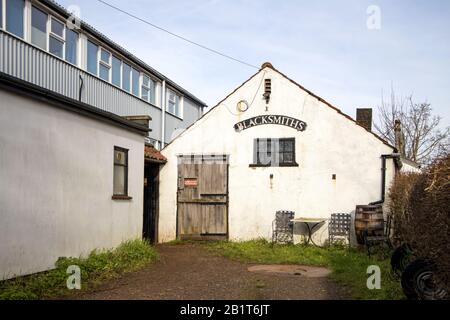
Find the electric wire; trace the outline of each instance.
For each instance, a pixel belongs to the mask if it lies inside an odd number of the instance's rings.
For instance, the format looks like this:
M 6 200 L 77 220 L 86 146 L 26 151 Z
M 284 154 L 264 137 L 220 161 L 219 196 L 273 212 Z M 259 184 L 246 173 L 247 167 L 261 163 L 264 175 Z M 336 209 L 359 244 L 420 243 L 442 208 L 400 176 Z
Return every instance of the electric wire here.
M 130 17 L 146 24 L 152 27 L 169 34 L 170 35 L 191 44 L 208 51 L 215 54 L 239 63 L 251 68 L 260 69 L 256 66 L 242 60 L 238 59 L 226 54 L 214 49 L 208 47 L 185 37 L 170 31 L 153 23 L 148 21 L 122 9 L 102 0 L 96 0 L 99 2 Z

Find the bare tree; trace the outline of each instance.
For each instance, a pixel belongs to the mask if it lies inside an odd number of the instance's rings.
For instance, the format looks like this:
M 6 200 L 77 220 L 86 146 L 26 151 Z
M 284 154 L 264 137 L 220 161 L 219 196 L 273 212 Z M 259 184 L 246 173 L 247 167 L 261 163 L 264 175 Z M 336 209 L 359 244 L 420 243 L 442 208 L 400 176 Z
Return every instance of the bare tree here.
M 380 107 L 378 105 L 378 122 L 374 124 L 375 129 L 383 138 L 399 148 L 399 152 L 404 156 L 409 159 L 423 165 L 429 164 L 435 157 L 448 153 L 450 145 L 450 127 L 443 129 L 440 128 L 441 117 L 432 114 L 432 107 L 428 102 L 417 103 L 413 101 L 412 95 L 406 97 L 398 98 L 392 88 L 391 90 L 390 101 L 386 101 L 383 95 Z M 402 134 L 400 146 L 398 140 L 396 140 L 395 128 L 399 126 L 399 120 L 401 124 L 401 134 Z

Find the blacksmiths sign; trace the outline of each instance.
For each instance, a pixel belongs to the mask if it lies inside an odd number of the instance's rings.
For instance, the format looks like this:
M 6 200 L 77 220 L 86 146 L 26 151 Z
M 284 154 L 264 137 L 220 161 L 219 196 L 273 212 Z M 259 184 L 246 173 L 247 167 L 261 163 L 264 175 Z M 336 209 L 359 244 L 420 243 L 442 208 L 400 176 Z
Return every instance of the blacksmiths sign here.
M 234 125 L 234 129 L 239 132 L 246 129 L 261 125 L 281 125 L 290 127 L 299 131 L 304 131 L 308 125 L 303 121 L 291 117 L 280 115 L 263 115 L 259 116 L 244 120 Z

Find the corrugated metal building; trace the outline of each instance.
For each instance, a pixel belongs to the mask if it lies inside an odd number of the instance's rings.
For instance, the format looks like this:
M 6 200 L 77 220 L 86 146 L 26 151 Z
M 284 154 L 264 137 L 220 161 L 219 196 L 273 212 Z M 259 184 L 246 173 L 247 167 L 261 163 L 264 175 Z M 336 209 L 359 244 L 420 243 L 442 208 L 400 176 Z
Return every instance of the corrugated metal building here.
M 0 0 L 1 7 L 0 32 L 0 71 L 44 88 L 99 108 L 122 116 L 137 115 L 147 115 L 151 117 L 152 130 L 147 139 L 159 150 L 175 136 L 176 132 L 189 126 L 201 116 L 206 104 L 185 89 L 151 67 L 83 21 L 76 22 L 69 12 L 55 2 L 47 0 L 32 1 L 28 0 Z

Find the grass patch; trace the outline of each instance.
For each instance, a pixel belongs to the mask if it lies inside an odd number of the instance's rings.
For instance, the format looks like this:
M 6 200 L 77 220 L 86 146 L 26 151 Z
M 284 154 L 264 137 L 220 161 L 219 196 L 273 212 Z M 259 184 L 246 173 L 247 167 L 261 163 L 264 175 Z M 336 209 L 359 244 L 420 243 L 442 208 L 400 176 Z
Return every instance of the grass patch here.
M 273 245 L 265 240 L 252 240 L 254 241 L 236 242 L 216 242 L 208 243 L 207 247 L 212 251 L 229 258 L 243 262 L 251 263 L 272 264 L 293 264 L 322 266 L 330 268 L 333 271 L 331 277 L 338 283 L 349 288 L 354 299 L 361 299 L 368 300 L 372 299 L 383 300 L 390 300 L 405 299 L 399 281 L 392 277 L 390 269 L 390 262 L 386 255 L 378 254 L 369 258 L 365 251 L 360 251 L 356 249 L 339 246 L 320 248 L 312 246 L 300 245 L 281 245 L 277 244 Z M 371 265 L 378 265 L 381 270 L 381 289 L 369 290 L 366 285 L 368 276 L 367 267 Z
M 114 278 L 123 273 L 137 270 L 158 259 L 158 255 L 155 249 L 146 242 L 141 240 L 134 240 L 125 242 L 115 249 L 109 250 L 94 250 L 85 258 L 60 258 L 56 263 L 56 268 L 52 270 L 0 282 L 0 300 L 37 299 L 42 299 L 67 295 L 79 290 L 71 290 L 67 289 L 66 284 L 67 279 L 70 274 L 66 273 L 68 267 L 75 264 L 81 268 L 81 289 L 85 290 L 100 284 L 103 280 Z

